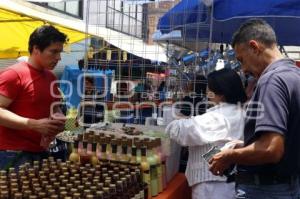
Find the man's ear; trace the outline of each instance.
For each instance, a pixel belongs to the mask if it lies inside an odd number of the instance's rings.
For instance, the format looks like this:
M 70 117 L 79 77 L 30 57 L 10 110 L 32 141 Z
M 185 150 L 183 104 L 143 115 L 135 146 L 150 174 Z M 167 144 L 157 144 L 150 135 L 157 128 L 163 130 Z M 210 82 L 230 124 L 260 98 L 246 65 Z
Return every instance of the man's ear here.
M 260 43 L 255 40 L 251 40 L 248 42 L 250 49 L 252 49 L 255 54 L 256 54 L 260 53 L 262 45 L 261 47 Z
M 40 50 L 37 45 L 34 45 L 33 48 L 32 52 L 35 53 L 35 54 L 40 52 Z

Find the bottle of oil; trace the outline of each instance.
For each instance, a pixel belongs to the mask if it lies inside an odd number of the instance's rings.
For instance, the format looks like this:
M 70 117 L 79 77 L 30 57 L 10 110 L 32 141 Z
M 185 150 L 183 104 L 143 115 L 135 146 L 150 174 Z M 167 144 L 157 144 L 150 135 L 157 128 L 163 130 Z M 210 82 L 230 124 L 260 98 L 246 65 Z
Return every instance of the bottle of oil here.
M 95 166 L 99 164 L 99 162 L 96 152 L 97 147 L 97 143 L 95 142 L 93 142 L 92 145 L 92 153 L 90 159 L 90 164 L 95 167 Z
M 117 148 L 118 144 L 117 139 L 112 139 L 111 142 L 111 149 L 112 151 L 110 159 L 110 167 L 112 168 L 118 165 L 119 161 L 118 162 L 117 152 Z
M 80 162 L 80 156 L 78 152 L 78 148 L 79 142 L 77 138 L 74 142 L 74 143 L 73 147 L 72 152 L 69 157 L 69 160 L 74 163 L 76 163 Z

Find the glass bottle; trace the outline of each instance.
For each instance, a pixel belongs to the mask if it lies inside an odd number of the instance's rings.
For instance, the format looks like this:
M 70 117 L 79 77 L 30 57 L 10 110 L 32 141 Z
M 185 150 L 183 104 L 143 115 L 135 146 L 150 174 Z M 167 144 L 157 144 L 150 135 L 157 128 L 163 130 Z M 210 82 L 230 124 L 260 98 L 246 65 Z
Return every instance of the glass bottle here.
M 135 172 L 130 172 L 130 176 L 132 181 L 133 190 L 135 195 L 135 198 L 140 198 L 140 189 L 136 174 Z
M 128 150 L 128 142 L 126 138 L 124 138 L 121 140 L 121 144 L 122 150 L 120 161 L 125 165 L 126 163 L 127 165 L 129 161 L 129 157 L 127 152 Z
M 148 194 L 148 185 L 145 183 L 144 183 L 142 178 L 140 169 L 136 169 L 135 172 L 138 183 L 139 190 L 140 196 L 139 198 L 142 199 L 146 199 Z
M 117 142 L 117 140 L 116 139 L 112 139 L 111 142 L 111 151 L 112 149 L 111 153 L 112 151 L 110 158 L 110 165 L 112 168 L 116 166 L 117 165 L 118 165 L 117 150 L 117 145 L 118 147 Z
M 143 178 L 143 182 L 145 182 L 147 184 L 148 188 L 147 199 L 153 198 L 151 196 L 152 191 L 151 193 L 151 186 L 150 169 L 150 164 L 148 163 L 147 156 L 147 149 L 144 145 L 142 148 L 141 146 L 141 169 Z
M 137 150 L 137 156 L 136 154 L 137 159 L 137 161 L 140 165 L 141 161 L 141 149 L 142 145 L 141 141 L 137 138 L 138 139 L 134 138 L 134 146 L 136 146 Z
M 129 165 L 133 168 L 139 167 L 140 163 L 137 162 L 137 150 L 136 146 L 132 146 L 131 149 L 131 156 L 130 160 Z
M 82 151 L 80 155 L 80 162 L 83 166 L 84 165 L 87 163 L 89 163 L 90 159 L 90 157 L 87 153 L 87 147 L 88 143 L 87 141 L 83 141 L 83 147 Z
M 115 199 L 117 195 L 116 189 L 116 185 L 114 184 L 110 184 L 109 187 L 110 195 L 112 196 L 109 196 L 113 199 Z
M 73 199 L 81 199 L 81 194 L 77 192 L 73 194 Z
M 78 152 L 78 148 L 79 142 L 80 141 L 76 140 L 75 139 L 73 147 L 72 152 L 69 157 L 69 160 L 74 163 L 80 162 L 80 156 Z
M 103 190 L 104 194 L 103 192 L 103 199 L 110 199 L 109 187 L 108 189 L 108 187 L 104 187 Z
M 116 195 L 116 199 L 129 199 L 129 198 L 127 195 L 126 197 L 124 193 L 122 181 L 117 181 L 116 184 L 116 193 L 117 191 Z
M 151 188 L 151 193 L 152 197 L 157 196 L 158 194 L 158 181 L 157 166 L 157 162 L 156 158 L 153 153 L 153 146 L 151 140 L 145 142 L 145 143 L 147 147 L 147 159 L 150 165 L 150 170 Z
M 102 191 L 96 191 L 96 198 L 99 199 L 103 199 L 103 196 L 104 192 Z M 120 197 L 120 199 L 121 199 L 121 198 Z
M 94 142 L 92 144 L 92 153 L 90 158 L 90 162 L 93 167 L 94 167 L 99 164 L 99 160 L 96 153 L 97 148 L 97 144 L 98 143 Z
M 83 134 L 81 133 L 82 134 L 78 134 L 77 138 L 78 142 L 78 153 L 81 154 L 83 147 Z
M 101 137 L 100 142 L 101 140 L 101 160 L 100 158 L 101 163 L 104 167 L 108 165 L 108 161 L 107 150 L 107 139 L 105 137 Z
M 156 148 L 155 146 L 156 152 L 157 154 L 160 159 L 161 163 L 161 183 L 162 188 L 159 188 L 159 190 L 163 190 L 165 189 L 167 184 L 166 167 L 166 156 L 162 151 L 161 145 L 162 146 L 161 138 L 157 138 L 155 139 L 156 143 Z M 159 176 L 159 173 L 158 174 Z

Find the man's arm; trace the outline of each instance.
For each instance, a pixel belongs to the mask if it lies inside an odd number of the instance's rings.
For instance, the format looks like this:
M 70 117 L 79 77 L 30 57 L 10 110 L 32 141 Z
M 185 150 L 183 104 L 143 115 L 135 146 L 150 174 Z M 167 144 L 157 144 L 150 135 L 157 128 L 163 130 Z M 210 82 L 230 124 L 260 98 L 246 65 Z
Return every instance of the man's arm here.
M 49 118 L 44 118 L 36 120 L 36 119 L 22 117 L 8 110 L 7 109 L 12 102 L 12 100 L 2 95 L 0 95 L 0 125 L 5 127 L 19 130 L 23 130 L 30 129 L 38 132 L 44 134 L 55 134 L 60 132 L 61 130 L 61 126 L 64 125 L 64 122 L 57 120 L 52 120 Z
M 232 164 L 249 165 L 259 165 L 271 163 L 276 163 L 280 161 L 284 153 L 284 138 L 281 134 L 274 132 L 267 132 L 261 134 L 259 138 L 253 143 L 245 147 L 236 149 L 230 149 L 222 151 L 214 156 L 210 161 L 210 171 L 215 175 L 222 175 L 224 171 Z
M 22 117 L 6 109 L 12 102 L 12 100 L 2 95 L 0 95 L 0 125 L 3 126 L 10 128 L 18 129 L 19 130 L 24 129 L 28 129 L 28 127 L 29 119 L 27 118 Z

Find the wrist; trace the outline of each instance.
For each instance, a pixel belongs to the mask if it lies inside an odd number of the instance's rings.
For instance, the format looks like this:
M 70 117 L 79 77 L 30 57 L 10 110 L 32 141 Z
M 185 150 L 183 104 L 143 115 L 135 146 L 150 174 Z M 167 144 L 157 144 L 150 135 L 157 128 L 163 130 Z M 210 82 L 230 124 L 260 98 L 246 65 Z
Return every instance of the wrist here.
M 227 149 L 226 162 L 231 165 L 231 164 L 235 164 L 236 163 L 235 160 L 235 156 L 236 152 L 235 154 L 235 149 Z
M 36 120 L 34 119 L 27 119 L 26 128 L 30 130 L 34 130 L 36 125 Z

